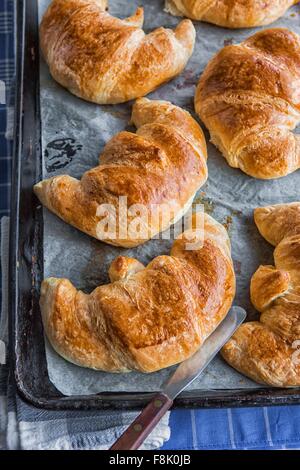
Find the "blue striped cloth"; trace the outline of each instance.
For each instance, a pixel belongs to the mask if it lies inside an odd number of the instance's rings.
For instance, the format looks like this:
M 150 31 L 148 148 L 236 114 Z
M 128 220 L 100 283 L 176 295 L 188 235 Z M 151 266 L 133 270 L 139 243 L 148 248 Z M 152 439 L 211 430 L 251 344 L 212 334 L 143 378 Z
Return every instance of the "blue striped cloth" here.
M 6 139 L 6 129 L 7 119 L 12 119 L 12 108 L 7 103 L 12 102 L 9 93 L 11 83 L 14 73 L 14 41 L 13 0 L 0 0 L 0 217 L 4 216 L 9 214 L 10 181 L 11 165 L 12 143 L 11 139 Z M 1 294 L 1 285 L 0 287 L 0 296 Z M 1 276 L 1 267 L 0 274 Z
M 286 407 L 276 407 L 206 410 L 176 410 L 171 412 L 170 424 L 171 430 L 171 439 L 163 446 L 164 450 L 217 450 L 230 449 L 253 450 L 300 449 L 300 406 Z
M 282 407 L 210 410 L 172 410 L 170 419 L 171 437 L 163 446 L 164 450 L 193 449 L 291 449 L 300 448 L 300 406 Z M 51 412 L 38 410 L 30 406 L 17 397 L 10 385 L 8 393 L 9 397 L 8 404 L 9 411 L 8 422 L 1 414 L 8 401 L 1 394 L 7 386 L 7 371 L 1 366 L 0 379 L 0 449 L 7 445 L 11 448 L 21 447 L 27 449 L 65 448 L 72 449 L 102 448 L 104 443 L 100 436 L 112 436 L 106 430 L 111 429 L 113 434 L 120 423 L 116 415 L 109 413 L 75 412 Z M 0 80 L 5 83 L 6 90 L 10 89 L 14 68 L 13 21 L 13 0 L 0 0 Z M 11 109 L 0 103 L 0 218 L 9 214 L 10 167 L 11 161 L 11 141 L 5 138 L 6 118 L 10 119 Z M 123 420 L 124 427 L 130 420 L 131 415 L 125 414 Z M 0 102 L 3 97 L 0 81 Z M 164 433 L 168 435 L 168 427 L 166 423 Z M 8 423 L 7 440 L 4 433 Z
M 11 110 L 7 109 L 6 105 L 9 101 L 9 93 L 11 81 L 14 73 L 14 50 L 13 31 L 14 27 L 13 16 L 13 0 L 0 0 L 0 146 L 1 152 L 0 157 L 1 161 L 0 182 L 0 216 L 8 215 L 9 211 L 10 176 L 11 154 L 11 141 L 7 139 L 5 135 L 6 129 L 6 121 L 7 113 L 11 116 Z

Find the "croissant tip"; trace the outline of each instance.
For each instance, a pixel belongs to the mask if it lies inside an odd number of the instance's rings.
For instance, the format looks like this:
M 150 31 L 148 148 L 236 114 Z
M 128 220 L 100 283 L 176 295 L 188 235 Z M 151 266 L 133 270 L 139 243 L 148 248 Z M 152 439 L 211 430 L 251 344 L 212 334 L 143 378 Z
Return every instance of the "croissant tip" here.
M 194 29 L 194 26 L 192 20 L 188 18 L 184 18 L 186 19 L 182 19 L 179 24 L 189 24 L 189 26 L 193 26 Z
M 41 188 L 43 181 L 41 181 L 37 183 L 33 186 L 34 190 Z
M 184 27 L 185 29 L 189 29 L 191 31 L 195 32 L 196 35 L 196 31 L 193 23 L 192 20 L 185 18 L 186 19 L 182 19 L 178 24 L 175 29 L 176 30 Z
M 33 186 L 33 190 L 36 196 L 40 198 L 40 197 L 44 192 L 47 185 L 49 181 L 48 179 L 44 180 L 43 180 L 37 183 Z
M 254 218 L 254 220 L 256 224 L 257 225 L 262 217 L 268 212 L 268 207 L 257 207 L 259 208 L 255 208 L 253 212 Z
M 144 8 L 141 6 L 137 8 L 136 11 L 136 15 L 139 15 L 144 14 Z
M 255 208 L 253 212 L 254 214 L 254 216 L 258 214 L 260 211 L 261 213 L 262 207 L 258 207 L 256 208 Z
M 33 186 L 33 191 L 36 196 L 39 197 L 39 195 L 43 189 L 43 181 L 41 181 L 37 183 Z
M 137 98 L 134 104 L 135 105 L 139 105 L 143 103 L 150 102 L 151 100 L 147 98 L 143 97 L 138 97 L 140 98 Z
M 50 277 L 45 279 L 44 279 L 42 283 L 41 289 L 42 291 L 46 289 L 48 287 L 52 287 L 56 285 L 60 280 L 58 278 Z
M 40 305 L 47 304 L 49 297 L 53 294 L 61 280 L 57 278 L 51 277 L 44 279 L 41 285 L 40 296 Z
M 279 204 L 275 205 L 272 205 L 260 207 L 255 208 L 254 211 L 254 218 L 257 218 L 270 213 L 270 212 L 274 212 L 272 211 L 276 210 L 276 206 L 282 206 Z
M 148 103 L 152 100 L 150 100 L 144 97 L 138 97 L 133 104 L 132 109 L 132 116 L 135 112 L 135 111 L 147 103 Z M 132 120 L 132 118 L 131 117 L 131 122 Z
M 144 11 L 143 7 L 138 7 L 133 15 L 129 17 L 124 20 L 125 22 L 130 24 L 133 26 L 141 28 L 143 27 L 144 19 Z
M 135 12 L 133 16 L 133 17 L 142 21 L 144 20 L 144 8 L 142 7 L 138 7 Z
M 189 19 L 184 19 L 178 24 L 174 31 L 174 33 L 178 41 L 186 48 L 190 50 L 193 50 L 196 38 L 196 31 L 192 21 Z

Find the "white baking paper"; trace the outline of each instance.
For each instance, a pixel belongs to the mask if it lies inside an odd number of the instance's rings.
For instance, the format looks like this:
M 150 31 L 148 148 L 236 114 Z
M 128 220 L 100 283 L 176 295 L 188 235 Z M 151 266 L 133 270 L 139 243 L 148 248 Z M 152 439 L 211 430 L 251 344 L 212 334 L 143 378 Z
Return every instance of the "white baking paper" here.
M 271 181 L 256 180 L 228 166 L 225 160 L 213 145 L 208 144 L 208 154 L 209 180 L 199 192 L 196 201 L 203 204 L 209 213 L 228 228 L 232 244 L 232 252 L 237 278 L 237 293 L 235 303 L 247 309 L 249 320 L 258 317 L 249 300 L 249 282 L 252 275 L 260 264 L 269 264 L 273 262 L 273 249 L 259 234 L 254 224 L 252 214 L 255 207 L 275 203 L 299 200 L 300 171 L 282 179 Z M 116 133 L 127 128 L 131 112 L 131 103 L 111 106 L 101 106 L 80 100 L 58 85 L 51 77 L 45 62 L 41 59 L 40 75 L 41 87 L 42 140 L 44 165 L 44 178 L 65 173 L 79 178 L 88 169 L 96 165 L 103 146 Z M 172 241 L 153 240 L 133 250 L 118 249 L 102 243 L 87 236 L 66 224 L 44 209 L 44 276 L 68 278 L 76 287 L 89 292 L 99 285 L 108 282 L 107 272 L 110 262 L 120 254 L 132 256 L 146 263 L 159 254 L 168 254 Z M 170 373 L 170 369 L 147 375 L 138 373 L 114 374 L 92 371 L 72 365 L 57 355 L 46 340 L 47 363 L 50 379 L 64 395 L 85 395 L 110 391 L 154 391 L 159 389 L 163 381 Z M 197 40 L 193 56 L 182 74 L 150 95 L 150 98 L 168 100 L 194 113 L 193 101 L 197 80 L 212 56 L 227 43 L 238 43 L 258 30 L 230 30 L 199 22 L 194 22 L 197 32 Z M 241 375 L 227 365 L 218 356 L 202 376 L 189 387 L 200 390 L 250 388 L 257 387 L 255 383 Z M 110 0 L 110 13 L 122 17 L 131 15 L 138 6 L 143 5 L 145 9 L 145 30 L 149 31 L 159 26 L 174 27 L 181 20 L 163 12 L 164 0 L 140 1 Z M 300 6 L 295 6 L 271 26 L 285 26 L 300 34 Z M 40 17 L 48 4 L 49 0 L 40 0 Z M 207 143 L 209 137 L 206 131 Z

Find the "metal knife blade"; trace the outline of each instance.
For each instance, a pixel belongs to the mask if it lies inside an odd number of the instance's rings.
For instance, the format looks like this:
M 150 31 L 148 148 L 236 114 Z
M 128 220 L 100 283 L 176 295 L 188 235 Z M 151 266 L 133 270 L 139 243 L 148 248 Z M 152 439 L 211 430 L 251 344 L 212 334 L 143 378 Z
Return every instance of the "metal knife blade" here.
M 201 347 L 199 351 L 190 358 L 182 363 L 166 383 L 161 392 L 157 393 L 146 407 L 109 450 L 134 450 L 138 449 L 160 420 L 171 407 L 173 403 L 174 398 L 180 393 L 200 375 L 222 347 L 230 338 L 238 327 L 246 318 L 246 314 L 245 310 L 239 307 L 233 307 L 228 313 L 225 319 L 207 339 Z
M 230 338 L 246 317 L 246 311 L 240 307 L 232 307 L 225 318 L 215 330 L 206 340 L 199 350 L 191 357 L 180 364 L 172 376 L 165 383 L 162 388 L 162 393 L 166 395 L 173 400 L 188 386 L 198 377 Z

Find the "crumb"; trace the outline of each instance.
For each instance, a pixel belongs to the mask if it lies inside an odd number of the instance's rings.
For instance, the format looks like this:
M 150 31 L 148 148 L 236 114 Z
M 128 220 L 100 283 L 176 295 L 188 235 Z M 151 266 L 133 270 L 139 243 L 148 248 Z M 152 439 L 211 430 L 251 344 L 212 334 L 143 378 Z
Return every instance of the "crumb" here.
M 223 43 L 225 47 L 226 46 L 234 44 L 233 43 L 233 38 L 229 38 L 225 39 Z
M 215 206 L 215 205 L 210 198 L 206 198 L 204 195 L 203 197 L 201 192 L 200 195 L 194 200 L 193 204 L 193 208 L 195 208 L 197 204 L 200 204 L 204 206 L 204 210 L 206 214 L 211 214 L 214 212 Z M 204 192 L 203 194 L 205 194 Z
M 237 216 L 242 215 L 242 211 L 236 210 L 232 210 L 232 214 L 233 216 Z
M 232 260 L 234 261 L 234 265 L 236 274 L 241 274 L 241 270 L 242 264 L 241 262 L 237 260 Z
M 226 229 L 229 233 L 233 220 L 234 219 L 230 216 L 227 216 L 224 223 L 222 224 Z

